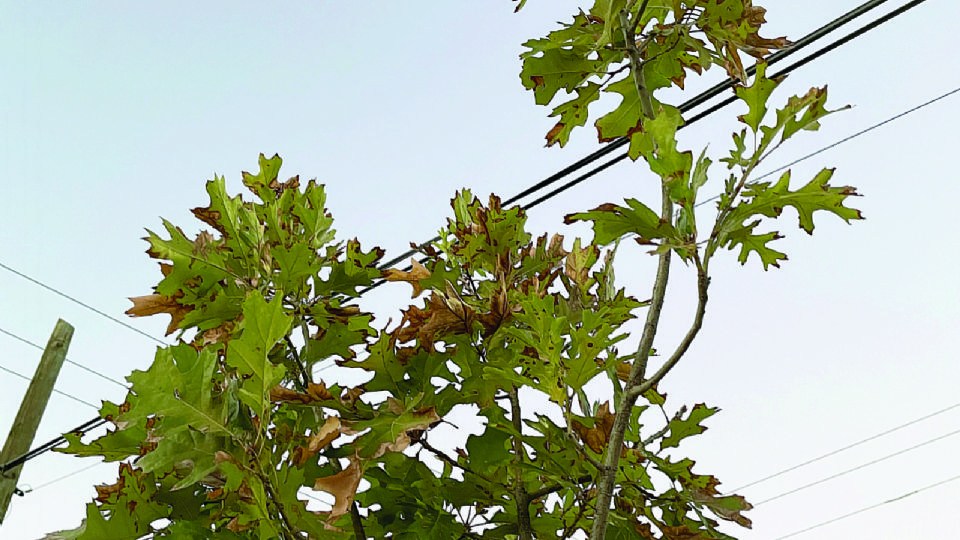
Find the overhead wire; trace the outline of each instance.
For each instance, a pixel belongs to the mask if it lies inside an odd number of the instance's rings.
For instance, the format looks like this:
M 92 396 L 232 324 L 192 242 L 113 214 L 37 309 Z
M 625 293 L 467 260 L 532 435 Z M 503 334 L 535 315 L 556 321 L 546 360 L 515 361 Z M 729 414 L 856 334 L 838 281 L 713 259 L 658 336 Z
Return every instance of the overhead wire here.
M 754 503 L 754 507 L 770 502 L 824 483 L 862 469 L 901 455 L 917 449 L 945 439 L 960 433 L 960 429 L 953 431 L 918 444 L 884 456 L 870 461 L 818 480 Z
M 889 0 L 872 0 L 837 18 L 794 43 L 792 47 L 774 54 L 767 58 L 767 65 L 781 61 L 819 39 Z M 570 174 L 627 144 L 629 139 L 623 138 L 617 140 L 506 200 L 503 204 L 511 204 L 556 182 Z M 900 8 L 853 32 L 773 75 L 774 78 L 788 73 L 798 68 L 920 4 L 926 0 L 914 0 Z M 61 291 L 47 285 L 0 262 L 1 267 L 110 320 L 161 344 L 166 343 Z M 626 153 L 605 163 L 523 206 L 526 210 L 532 208 L 623 160 Z M 715 86 L 681 105 L 680 110 L 685 112 L 704 103 L 713 97 L 734 86 L 733 81 L 728 80 Z M 729 98 L 687 121 L 685 125 L 689 125 L 733 102 L 736 98 Z M 61 436 L 59 441 L 52 446 L 48 443 L 16 459 L 24 458 L 19 464 L 66 441 Z M 381 269 L 389 268 L 406 258 L 417 253 L 417 249 L 412 249 L 382 264 Z M 360 296 L 382 284 L 383 280 L 360 291 Z M 441 239 L 435 237 L 419 246 L 424 246 Z M 749 75 L 755 74 L 756 66 L 752 66 L 747 69 Z M 102 422 L 106 421 L 98 417 L 87 423 Z M 2 466 L 4 470 L 15 465 L 11 462 Z M 93 405 L 74 398 L 88 405 Z
M 754 181 L 759 181 L 772 175 L 849 141 L 867 133 L 873 130 L 921 109 L 949 96 L 960 92 L 960 86 L 948 92 L 880 122 L 872 125 L 844 138 L 803 156 L 775 169 L 767 172 L 757 177 Z M 694 207 L 699 207 L 720 198 L 720 194 L 714 196 L 697 203 Z
M 754 486 L 830 457 L 893 433 L 905 428 L 935 417 L 960 407 L 960 401 L 947 407 L 896 426 L 880 433 L 857 441 L 782 470 L 740 486 L 730 491 L 731 493 L 740 491 L 748 487 Z
M 927 0 L 914 0 L 820 49 L 812 54 L 769 76 L 769 78 L 774 79 L 788 74 L 859 36 L 877 27 L 912 8 L 917 6 Z M 538 204 L 575 186 L 598 172 L 624 160 L 628 155 L 624 153 L 599 166 L 596 170 L 590 171 L 564 184 L 550 192 L 549 197 L 539 197 L 531 206 Z M 692 117 L 677 129 L 682 129 L 735 102 L 737 97 L 729 97 Z M 812 42 L 803 38 L 793 47 L 771 56 L 767 61 L 768 65 L 773 64 Z M 717 85 L 702 94 L 712 97 L 733 86 L 732 80 Z M 842 17 L 848 22 L 853 19 L 846 16 L 856 12 L 862 14 L 888 0 L 877 2 L 868 2 L 870 6 L 866 4 Z M 829 24 L 814 32 L 823 35 L 833 30 L 836 26 Z M 608 144 L 622 146 L 628 143 L 628 139 L 620 139 Z M 703 103 L 699 96 L 679 107 L 683 113 L 687 104 L 697 99 L 697 104 Z M 755 74 L 756 66 L 752 66 L 747 70 L 750 75 Z
M 83 404 L 91 407 L 95 409 L 99 409 L 99 407 L 80 398 L 54 388 L 53 392 Z M 0 370 L 6 372 L 22 379 L 29 383 L 33 379 L 24 375 L 2 365 L 0 365 Z
M 872 0 L 850 11 L 804 36 L 790 47 L 773 54 L 766 59 L 767 66 L 778 63 L 889 0 Z M 786 75 L 917 6 L 927 0 L 913 0 L 829 44 L 789 66 L 768 77 L 772 79 Z M 590 154 L 508 199 L 502 204 L 509 205 L 552 184 L 629 143 L 629 138 L 624 137 L 608 143 L 605 147 Z M 525 211 L 575 186 L 625 159 L 628 154 L 619 155 L 528 203 L 521 206 Z M 701 105 L 736 85 L 734 81 L 727 79 L 680 105 L 679 110 L 683 113 Z M 677 129 L 682 129 L 735 102 L 738 98 L 734 96 L 725 99 L 686 121 Z M 438 235 L 414 248 L 410 249 L 380 265 L 382 271 L 415 254 L 424 247 L 441 239 Z M 361 295 L 382 285 L 385 281 L 381 280 L 360 291 Z M 748 75 L 755 75 L 757 67 L 753 65 L 746 69 Z
M 106 380 L 118 385 L 126 389 L 130 388 L 127 385 L 114 378 L 108 376 L 84 365 L 65 357 L 65 362 Z M 31 346 L 42 351 L 44 347 L 40 345 L 15 334 L 0 327 L 0 332 L 23 343 Z
M 960 479 L 960 475 L 951 477 L 884 501 L 876 504 L 861 508 L 857 510 L 817 524 L 776 538 L 775 540 L 782 540 L 796 536 L 801 534 L 851 517 L 882 506 L 903 500 L 911 496 L 940 486 Z
M 139 334 L 163 345 L 168 345 L 165 342 L 129 324 L 106 313 L 86 303 L 44 283 L 5 264 L 0 261 L 0 267 L 43 288 L 87 309 Z
M 63 434 L 44 444 L 29 451 L 11 460 L 4 464 L 0 465 L 0 474 L 21 465 L 27 461 L 52 449 L 67 441 Z M 106 423 L 106 419 L 100 417 L 96 417 L 67 432 L 68 433 L 82 435 Z
M 69 473 L 45 482 L 35 487 L 21 488 L 20 490 L 22 494 L 32 493 L 50 485 L 54 484 L 71 477 L 101 465 L 109 464 L 105 461 L 100 461 Z

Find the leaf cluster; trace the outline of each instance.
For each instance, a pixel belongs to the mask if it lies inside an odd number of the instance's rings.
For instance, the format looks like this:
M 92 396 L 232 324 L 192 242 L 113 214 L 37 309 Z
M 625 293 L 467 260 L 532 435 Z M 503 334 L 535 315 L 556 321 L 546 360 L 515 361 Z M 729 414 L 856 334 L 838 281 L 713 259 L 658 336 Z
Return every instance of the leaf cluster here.
M 99 489 L 82 527 L 49 538 L 266 538 L 348 538 L 352 535 L 499 538 L 517 534 L 518 522 L 526 522 L 539 537 L 567 538 L 590 527 L 598 457 L 608 443 L 612 404 L 587 395 L 590 383 L 601 379 L 619 389 L 629 362 L 615 347 L 627 336 L 623 327 L 643 305 L 614 284 L 614 251 L 576 240 L 566 248 L 562 236 L 531 238 L 520 208 L 502 208 L 496 196 L 484 204 L 467 190 L 458 194 L 441 242 L 426 247 L 410 271 L 375 269 L 381 252 L 332 242 L 331 219 L 322 206 L 322 185 L 274 182 L 280 158 L 262 159 L 259 175 L 244 174 L 245 185 L 260 194 L 257 203 L 226 196 L 222 177 L 208 183 L 211 205 L 193 212 L 214 229 L 189 240 L 179 228 L 168 225 L 169 239 L 150 233 L 150 255 L 164 260 L 155 296 L 164 295 L 182 343 L 158 349 L 152 366 L 127 377 L 132 388 L 122 405 L 106 403 L 101 413 L 116 429 L 88 444 L 71 435 L 65 452 L 121 462 L 118 482 Z M 623 451 L 628 460 L 617 478 L 621 485 L 615 528 L 638 530 L 651 521 L 661 527 L 688 527 L 685 508 L 731 506 L 733 516 L 749 505 L 728 503 L 710 488 L 717 481 L 691 472 L 693 461 L 673 459 L 668 452 L 684 438 L 703 431 L 700 422 L 715 411 L 699 404 L 688 414 L 679 413 L 644 439 L 647 407 L 637 409 Z M 408 283 L 423 304 L 408 306 L 396 327 L 378 332 L 370 326 L 371 316 L 342 303 L 381 274 L 386 281 Z M 432 433 L 457 406 L 468 406 L 483 421 L 482 431 L 463 438 L 457 447 Z M 372 374 L 369 382 L 352 388 L 313 380 L 314 365 L 327 359 Z M 334 501 L 323 512 L 306 508 L 310 492 L 329 494 Z M 145 316 L 140 297 L 131 313 Z M 666 396 L 649 394 L 658 409 Z M 658 495 L 659 481 L 672 486 Z
M 565 222 L 591 221 L 593 241 L 527 233 L 525 211 L 460 190 L 438 241 L 421 247 L 409 270 L 380 269 L 382 250 L 336 240 L 322 184 L 278 179 L 281 159 L 260 156 L 258 173 L 241 176 L 254 200 L 228 195 L 225 178 L 217 176 L 205 186 L 211 202 L 192 212 L 208 228 L 191 237 L 164 219 L 165 236 L 148 230 L 149 256 L 160 261 L 161 278 L 150 295 L 132 298 L 131 316 L 168 315 L 179 344 L 158 349 L 151 367 L 128 376 L 132 388 L 122 404 L 105 403 L 101 413 L 116 429 L 91 442 L 69 435 L 67 453 L 121 462 L 117 483 L 100 487 L 81 527 L 48 538 L 491 538 L 576 538 L 584 534 L 639 539 L 730 538 L 716 529 L 721 520 L 750 526 L 743 497 L 721 493 L 717 478 L 693 471 L 694 461 L 677 453 L 683 439 L 699 435 L 717 409 L 701 404 L 669 410 L 657 385 L 687 350 L 703 323 L 711 258 L 722 248 L 738 251 L 741 264 L 756 252 L 765 269 L 787 258 L 769 244 L 781 235 L 760 227 L 792 206 L 803 230 L 812 234 L 814 213 L 825 210 L 847 221 L 863 217 L 844 203 L 856 190 L 829 185 L 833 170 L 825 169 L 800 188 L 791 190 L 789 170 L 773 183 L 753 179 L 754 170 L 785 141 L 803 130 L 815 130 L 826 115 L 826 87 L 813 89 L 769 114 L 768 103 L 780 80 L 766 79 L 763 61 L 749 86 L 740 53 L 760 58 L 789 42 L 759 37 L 764 11 L 747 0 L 600 0 L 559 29 L 526 43 L 521 79 L 541 106 L 568 97 L 552 111 L 560 120 L 547 136 L 548 144 L 565 144 L 573 128 L 587 124 L 588 108 L 604 91 L 621 95 L 620 105 L 595 120 L 601 142 L 628 136 L 632 159 L 642 157 L 663 184 L 660 213 L 635 198 L 568 215 Z M 684 122 L 677 107 L 657 101 L 653 92 L 673 85 L 682 89 L 688 71 L 700 73 L 715 64 L 740 81 L 735 93 L 748 108 L 725 163 L 728 171 L 711 226 L 698 227 L 698 195 L 710 178 L 711 158 L 679 149 L 675 133 Z M 647 373 L 673 253 L 696 268 L 698 303 L 691 329 L 654 374 Z M 613 259 L 627 235 L 660 256 L 651 300 L 641 302 L 616 285 Z M 373 316 L 359 308 L 360 291 L 379 279 L 411 286 L 414 301 L 384 328 L 373 328 Z M 622 354 L 628 326 L 641 312 L 646 316 L 637 352 Z M 353 386 L 319 369 L 329 365 L 365 373 L 367 382 Z M 463 415 L 473 416 L 477 430 L 456 425 Z M 327 497 L 319 510 L 312 499 Z

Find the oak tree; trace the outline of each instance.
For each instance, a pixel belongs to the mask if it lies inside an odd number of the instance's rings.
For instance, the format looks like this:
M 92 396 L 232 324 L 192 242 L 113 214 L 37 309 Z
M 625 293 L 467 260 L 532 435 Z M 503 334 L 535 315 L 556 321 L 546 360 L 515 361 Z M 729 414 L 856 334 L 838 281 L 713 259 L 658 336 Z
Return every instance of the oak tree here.
M 731 249 L 741 264 L 755 258 L 765 269 L 787 260 L 769 224 L 791 206 L 804 232 L 814 232 L 814 214 L 822 210 L 849 222 L 862 216 L 845 204 L 855 189 L 830 185 L 830 168 L 797 185 L 789 171 L 772 183 L 754 179 L 754 171 L 780 145 L 803 130 L 815 130 L 828 111 L 826 87 L 812 89 L 772 111 L 768 102 L 781 79 L 767 79 L 764 58 L 789 42 L 760 36 L 765 11 L 748 0 L 599 0 L 548 34 L 523 44 L 521 80 L 539 105 L 550 105 L 558 123 L 546 134 L 547 144 L 563 146 L 592 117 L 600 142 L 627 140 L 629 156 L 660 178 L 660 201 L 627 200 L 568 215 L 565 222 L 589 222 L 594 238 L 534 237 L 525 230 L 525 211 L 462 190 L 452 198 L 452 213 L 437 242 L 421 245 L 408 270 L 379 268 L 384 252 L 355 240 L 337 241 L 322 184 L 279 177 L 281 158 L 260 156 L 257 172 L 241 176 L 252 199 L 230 194 L 222 176 L 206 183 L 209 204 L 192 212 L 208 228 L 191 238 L 171 222 L 146 238 L 163 275 L 151 294 L 134 298 L 130 316 L 168 314 L 179 344 L 158 348 L 152 366 L 128 376 L 132 389 L 121 404 L 104 403 L 101 413 L 115 428 L 88 444 L 69 434 L 68 453 L 120 462 L 117 483 L 99 487 L 79 529 L 50 534 L 48 538 L 344 539 L 353 538 L 585 538 L 690 539 L 731 537 L 717 529 L 721 520 L 749 527 L 744 497 L 720 492 L 718 478 L 698 471 L 678 447 L 718 410 L 701 403 L 690 406 L 669 403 L 660 383 L 687 351 L 704 323 L 713 257 Z M 657 94 L 715 66 L 737 81 L 734 92 L 746 107 L 728 154 L 716 166 L 707 154 L 678 149 L 676 132 L 685 122 L 677 106 L 660 101 Z M 672 259 L 696 268 L 697 304 L 687 332 L 677 344 L 656 341 Z M 411 287 L 415 302 L 398 311 L 395 323 L 379 326 L 363 307 L 362 291 L 380 280 Z M 653 283 L 616 284 L 614 255 L 626 239 L 659 257 Z M 458 410 L 476 416 L 476 433 L 457 438 L 441 428 Z M 350 385 L 317 369 L 328 364 L 363 371 L 367 382 Z M 701 190 L 712 179 L 723 192 L 710 211 L 698 210 Z M 637 347 L 622 351 L 629 321 L 642 320 Z M 603 92 L 620 96 L 617 106 L 597 114 Z M 756 74 L 748 78 L 743 54 L 756 58 Z M 329 504 L 319 509 L 310 499 L 323 493 Z

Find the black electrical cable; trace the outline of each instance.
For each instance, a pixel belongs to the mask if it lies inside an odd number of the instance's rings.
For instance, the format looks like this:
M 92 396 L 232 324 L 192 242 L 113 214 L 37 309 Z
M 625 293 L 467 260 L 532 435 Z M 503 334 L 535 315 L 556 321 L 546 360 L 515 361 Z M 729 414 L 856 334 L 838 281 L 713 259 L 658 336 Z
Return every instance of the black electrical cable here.
M 776 63 L 889 0 L 871 0 L 805 36 L 796 42 L 789 48 L 767 57 L 767 64 Z M 616 140 L 508 199 L 503 204 L 510 204 L 551 184 L 623 146 L 629 142 L 628 137 Z M 775 77 L 787 74 L 918 5 L 927 0 L 914 0 L 897 9 L 773 75 Z M 624 159 L 626 153 L 603 164 L 525 205 L 521 208 L 529 209 L 580 183 Z M 682 104 L 679 108 L 681 112 L 686 112 L 734 86 L 734 81 L 726 80 Z M 60 437 L 2 466 L 4 471 L 47 451 L 66 440 Z M 691 124 L 734 102 L 736 98 L 729 98 L 688 120 L 681 128 Z M 409 256 L 416 254 L 418 249 L 414 248 L 380 265 L 379 269 L 387 269 Z M 360 291 L 359 296 L 379 286 L 386 281 L 382 280 Z M 45 287 L 50 288 L 1 264 L 5 268 Z M 418 246 L 422 247 L 440 240 L 437 236 Z M 755 74 L 756 68 L 755 64 L 746 70 L 749 75 Z M 98 417 L 87 423 L 99 422 L 97 427 L 106 421 Z M 108 318 L 115 319 L 97 311 Z
M 872 0 L 826 24 L 803 37 L 788 48 L 771 55 L 765 60 L 768 65 L 777 63 L 808 46 L 821 38 L 889 0 Z M 620 138 L 612 142 L 506 200 L 502 204 L 509 205 L 524 197 L 542 189 L 583 167 L 624 146 L 629 143 L 629 138 Z M 912 1 L 868 24 L 770 76 L 774 78 L 788 74 L 861 35 L 927 0 L 912 0 Z M 527 204 L 520 206 L 526 210 L 533 207 L 569 189 L 626 158 L 628 154 L 623 154 L 585 173 Z M 727 79 L 680 105 L 679 111 L 687 112 L 735 85 L 734 81 Z M 385 270 L 410 256 L 415 255 L 420 249 L 441 239 L 438 235 L 429 240 L 380 265 L 380 270 Z M 736 101 L 737 97 L 730 97 L 691 118 L 677 129 L 682 129 Z M 360 291 L 360 296 L 382 285 L 382 280 Z M 756 73 L 756 64 L 746 69 L 749 76 Z M 408 266 L 404 270 L 408 270 L 412 267 Z
M 14 468 L 37 456 L 42 454 L 58 446 L 67 440 L 61 435 L 34 449 L 4 464 L 0 465 L 0 474 L 5 473 L 9 470 Z M 96 417 L 67 432 L 82 435 L 106 423 L 108 421 L 100 417 Z
M 927 0 L 914 0 L 868 24 L 840 39 L 822 48 L 808 56 L 770 76 L 771 79 L 784 76 L 863 34 L 875 28 L 908 10 L 922 3 Z M 594 171 L 589 172 L 549 192 L 551 197 L 573 187 L 586 178 L 601 170 L 605 169 L 611 165 L 622 160 L 628 154 L 624 154 L 607 163 L 600 166 Z M 677 129 L 682 129 L 735 102 L 737 97 L 729 97 L 691 118 Z M 609 144 L 623 146 L 627 141 L 623 139 Z M 536 200 L 537 204 L 550 197 L 542 197 Z M 756 71 L 753 65 L 748 71 Z M 382 282 L 373 285 L 378 287 Z M 732 84 L 731 81 L 723 84 Z

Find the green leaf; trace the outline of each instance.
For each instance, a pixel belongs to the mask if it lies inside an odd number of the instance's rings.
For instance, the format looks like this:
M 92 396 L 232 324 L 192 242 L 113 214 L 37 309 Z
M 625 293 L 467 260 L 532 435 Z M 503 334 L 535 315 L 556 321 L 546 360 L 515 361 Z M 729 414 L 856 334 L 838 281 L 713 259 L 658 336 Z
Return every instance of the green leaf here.
M 325 206 L 326 197 L 324 187 L 311 180 L 306 187 L 303 194 L 293 206 L 292 213 L 303 227 L 304 240 L 309 247 L 317 249 L 329 243 L 334 239 L 335 231 L 331 228 L 333 221 Z
M 253 291 L 243 303 L 243 330 L 239 338 L 230 341 L 225 359 L 228 365 L 235 368 L 243 379 L 240 391 L 241 400 L 255 410 L 265 424 L 265 415 L 269 407 L 268 391 L 283 378 L 285 371 L 283 367 L 275 365 L 268 359 L 268 353 L 289 331 L 293 319 L 285 314 L 280 300 L 265 301 L 258 291 Z
M 441 420 L 434 407 L 419 408 L 413 403 L 403 403 L 393 398 L 388 398 L 374 419 L 361 421 L 354 426 L 357 431 L 370 428 L 370 431 L 361 436 L 356 443 L 360 457 L 368 458 L 376 458 L 388 452 L 398 452 L 403 450 L 410 444 L 409 431 L 424 431 L 429 427 Z
M 259 157 L 259 171 L 257 175 L 253 175 L 243 171 L 242 178 L 242 182 L 251 192 L 260 197 L 263 202 L 272 202 L 276 200 L 276 196 L 274 190 L 278 185 L 276 182 L 279 170 L 282 164 L 282 160 L 277 154 L 271 158 L 267 158 L 261 153 Z
M 677 238 L 677 231 L 669 224 L 661 221 L 658 215 L 641 202 L 635 199 L 626 199 L 627 207 L 619 206 L 607 203 L 587 212 L 571 214 L 565 217 L 564 222 L 568 224 L 578 221 L 593 221 L 594 243 L 601 245 L 607 245 L 631 233 L 637 234 L 641 241 L 649 243 L 657 239 L 672 238 Z
M 471 467 L 476 467 L 479 472 L 486 472 L 500 467 L 509 462 L 511 458 L 510 445 L 510 434 L 488 425 L 482 435 L 471 435 L 467 440 L 466 449 L 470 459 Z
M 728 248 L 732 249 L 739 245 L 741 249 L 737 259 L 741 264 L 745 264 L 749 257 L 750 253 L 756 253 L 760 258 L 765 270 L 769 270 L 769 266 L 780 267 L 779 262 L 787 259 L 786 254 L 767 246 L 770 242 L 783 237 L 776 232 L 770 232 L 762 234 L 753 234 L 753 232 L 760 223 L 759 219 L 727 234 Z
M 778 261 L 787 259 L 784 254 L 766 247 L 769 242 L 781 237 L 775 232 L 758 235 L 754 232 L 760 221 L 744 222 L 756 216 L 778 218 L 785 207 L 791 206 L 798 211 L 800 228 L 811 235 L 814 229 L 813 214 L 818 211 L 826 211 L 834 214 L 846 221 L 863 218 L 859 210 L 844 206 L 845 198 L 857 195 L 855 188 L 845 186 L 839 187 L 829 186 L 829 180 L 833 175 L 834 169 L 823 169 L 806 185 L 795 191 L 789 191 L 790 171 L 786 171 L 774 186 L 764 182 L 748 183 L 743 193 L 745 200 L 733 208 L 718 225 L 718 246 L 725 246 L 731 249 L 741 245 L 740 262 L 744 264 L 750 252 L 758 253 L 766 270 L 769 265 L 778 266 Z
M 559 143 L 562 148 L 568 141 L 573 128 L 585 126 L 588 116 L 588 108 L 589 104 L 599 99 L 601 85 L 588 81 L 586 85 L 575 89 L 577 97 L 556 107 L 550 117 L 560 116 L 560 120 L 548 133 L 546 137 L 548 146 Z
M 525 58 L 520 76 L 525 88 L 534 90 L 535 100 L 538 105 L 546 105 L 550 103 L 558 91 L 562 89 L 569 93 L 573 93 L 577 87 L 585 82 L 596 73 L 602 70 L 603 62 L 586 58 L 584 50 L 576 50 L 570 51 L 558 48 L 544 50 L 537 56 L 530 56 Z
M 767 63 L 762 61 L 756 64 L 757 69 L 753 84 L 748 87 L 741 85 L 734 86 L 735 92 L 738 98 L 745 102 L 749 109 L 748 113 L 737 118 L 746 124 L 755 132 L 759 131 L 759 127 L 767 112 L 767 104 L 769 97 L 785 76 L 772 80 L 765 77 Z
M 679 109 L 669 106 L 662 106 L 655 118 L 646 122 L 646 128 L 656 144 L 655 151 L 651 154 L 645 154 L 652 171 L 666 181 L 672 179 L 685 179 L 692 166 L 692 153 L 688 151 L 678 152 L 677 147 L 676 132 L 684 122 Z
M 137 396 L 137 400 L 130 400 L 131 409 L 119 417 L 122 422 L 135 422 L 155 416 L 163 417 L 169 425 L 182 424 L 184 428 L 188 425 L 198 431 L 218 434 L 229 437 L 235 436 L 228 424 L 229 411 L 224 400 L 214 398 L 211 381 L 217 365 L 216 352 L 210 348 L 198 353 L 187 345 L 158 348 L 153 364 L 147 371 L 135 371 L 126 378 L 132 383 L 131 392 Z
M 99 507 L 94 503 L 88 504 L 83 532 L 75 537 L 79 540 L 123 540 L 131 538 L 140 538 L 151 530 L 150 523 L 169 515 L 169 508 L 152 500 L 158 491 L 152 475 L 146 475 L 134 470 L 129 464 L 122 464 L 120 470 L 120 478 L 117 483 L 118 491 L 110 495 L 110 500 Z
M 708 428 L 700 425 L 700 422 L 716 413 L 719 409 L 708 407 L 702 403 L 694 406 L 690 411 L 686 418 L 679 417 L 672 419 L 668 425 L 670 433 L 662 439 L 660 445 L 661 449 L 673 447 L 677 447 L 681 440 L 691 436 L 700 434 Z
M 643 113 L 641 101 L 632 77 L 626 77 L 607 86 L 603 91 L 621 94 L 622 99 L 617 108 L 598 119 L 595 123 L 597 129 L 600 142 L 608 142 L 623 137 L 631 136 L 636 133 L 642 133 Z M 631 144 L 631 159 L 637 159 Z M 645 145 L 641 147 L 650 151 L 653 146 Z M 646 154 L 646 151 L 641 152 L 639 146 L 636 155 Z

